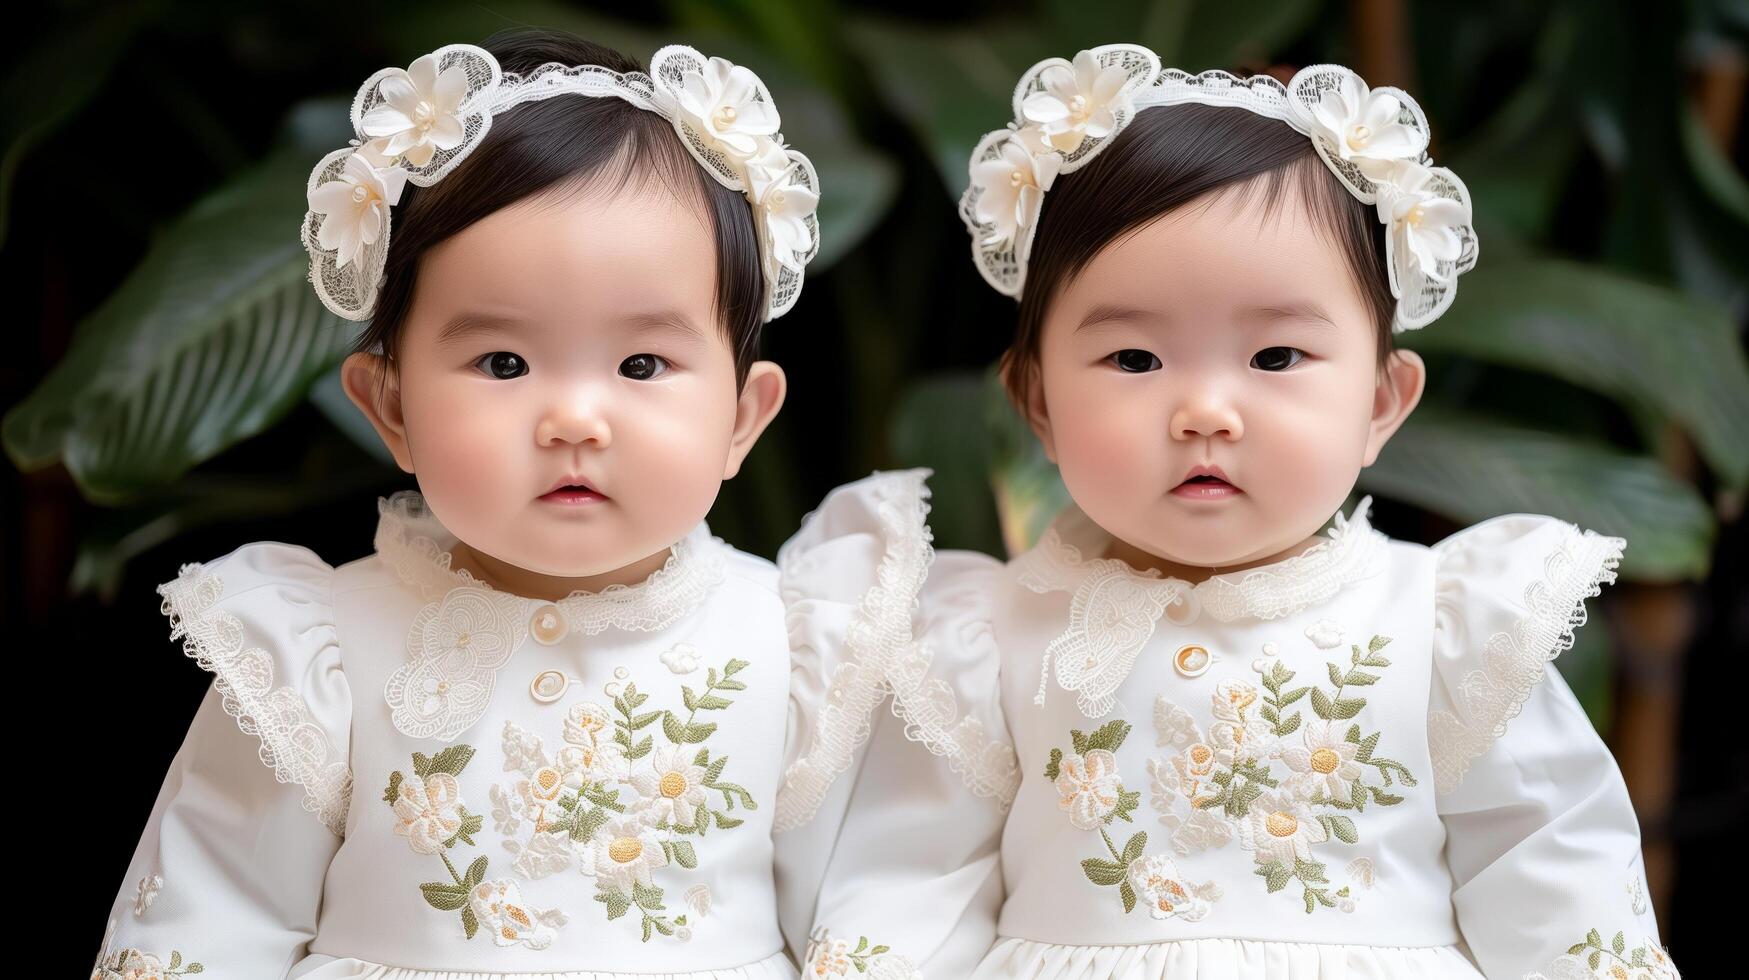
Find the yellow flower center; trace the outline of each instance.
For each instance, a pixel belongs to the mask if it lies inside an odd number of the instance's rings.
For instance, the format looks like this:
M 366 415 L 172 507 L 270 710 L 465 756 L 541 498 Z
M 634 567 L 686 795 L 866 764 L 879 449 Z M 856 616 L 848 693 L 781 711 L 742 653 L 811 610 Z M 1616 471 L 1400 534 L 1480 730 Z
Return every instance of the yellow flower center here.
M 1268 815 L 1265 822 L 1267 832 L 1272 836 L 1279 838 L 1291 837 L 1297 832 L 1298 820 L 1293 814 L 1278 811 Z
M 458 633 L 456 640 L 456 645 L 459 647 L 465 647 L 468 645 L 470 638 L 470 634 L 466 631 Z
M 1359 150 L 1367 146 L 1373 134 L 1369 127 L 1363 124 L 1358 124 L 1351 128 L 1348 143 L 1351 149 Z
M 684 775 L 678 772 L 668 772 L 662 776 L 658 784 L 660 793 L 665 797 L 672 799 L 680 796 L 688 789 L 688 782 Z
M 541 795 L 550 797 L 562 782 L 561 775 L 553 768 L 541 768 L 535 775 L 536 786 Z
M 641 854 L 643 847 L 642 843 L 639 839 L 632 837 L 620 837 L 613 840 L 608 847 L 608 853 L 610 858 L 617 863 L 624 864 L 637 859 Z
M 1425 217 L 1425 210 L 1421 205 L 1417 205 L 1408 212 L 1405 219 L 1408 224 L 1412 227 L 1419 227 Z
M 1338 766 L 1341 760 L 1339 754 L 1333 750 L 1326 747 L 1318 749 L 1312 753 L 1310 763 L 1313 770 L 1321 774 L 1327 774 L 1333 772 Z

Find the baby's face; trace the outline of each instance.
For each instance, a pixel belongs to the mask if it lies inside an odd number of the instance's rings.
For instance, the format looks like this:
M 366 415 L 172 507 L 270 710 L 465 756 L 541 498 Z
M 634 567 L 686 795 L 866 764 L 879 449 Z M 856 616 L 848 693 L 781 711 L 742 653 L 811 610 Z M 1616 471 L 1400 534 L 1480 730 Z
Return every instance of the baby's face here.
M 471 549 L 531 572 L 570 578 L 603 575 L 655 555 L 684 536 L 705 514 L 751 443 L 735 445 L 738 395 L 734 360 L 714 310 L 716 255 L 708 216 L 654 182 L 544 194 L 488 216 L 426 253 L 399 348 L 400 390 L 410 468 L 434 514 Z
M 1041 339 L 1040 394 L 1035 398 L 1034 423 L 1076 504 L 1123 545 L 1183 565 L 1215 568 L 1265 560 L 1298 546 L 1334 513 L 1401 418 L 1379 419 L 1376 324 L 1337 245 L 1320 233 L 1296 198 L 1265 215 L 1261 198 L 1229 193 L 1195 202 L 1107 246 L 1052 302 Z M 1194 478 L 1213 470 L 1218 479 Z

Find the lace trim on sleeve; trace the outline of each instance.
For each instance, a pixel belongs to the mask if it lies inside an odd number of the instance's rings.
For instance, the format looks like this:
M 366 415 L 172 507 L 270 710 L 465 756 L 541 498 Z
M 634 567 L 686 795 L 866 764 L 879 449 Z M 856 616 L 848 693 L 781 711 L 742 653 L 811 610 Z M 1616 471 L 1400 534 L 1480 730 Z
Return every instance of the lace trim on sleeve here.
M 872 715 L 889 693 L 888 676 L 913 641 L 912 614 L 933 555 L 927 523 L 928 503 L 923 471 L 890 475 L 874 487 L 878 517 L 888 544 L 878 566 L 875 584 L 863 595 L 845 636 L 845 658 L 834 670 L 826 688 L 823 705 L 815 724 L 808 750 L 788 768 L 777 796 L 773 833 L 781 833 L 806 823 L 816 812 L 833 780 L 849 768 L 856 751 L 867 741 L 872 729 Z
M 215 605 L 224 592 L 221 578 L 197 563 L 182 566 L 178 579 L 160 586 L 163 612 L 172 624 L 171 638 L 184 640 L 184 652 L 212 674 L 225 711 L 234 718 L 242 731 L 260 738 L 259 757 L 281 783 L 296 783 L 304 788 L 303 807 L 312 813 L 333 833 L 344 838 L 352 778 L 342 756 L 313 718 L 303 699 L 288 686 L 276 687 L 272 657 L 263 648 L 246 648 L 242 624 L 235 616 Z
M 981 720 L 971 715 L 957 718 L 959 710 L 954 690 L 941 678 L 925 679 L 934 655 L 927 645 L 913 642 L 896 662 L 890 677 L 894 692 L 893 713 L 906 722 L 905 736 L 943 758 L 975 795 L 996 799 L 1003 810 L 1010 808 L 1019 788 L 1021 776 L 1015 751 L 1006 740 L 988 735 Z
M 1526 587 L 1524 597 L 1525 614 L 1514 623 L 1512 630 L 1494 633 L 1483 646 L 1480 668 L 1468 671 L 1450 695 L 1457 711 L 1435 710 L 1429 715 L 1429 741 L 1438 794 L 1445 794 L 1457 787 L 1473 759 L 1489 749 L 1504 733 L 1543 676 L 1547 664 L 1573 645 L 1575 631 L 1586 622 L 1585 600 L 1600 594 L 1602 586 L 1613 583 L 1626 540 L 1573 529 L 1545 562 L 1543 577 Z

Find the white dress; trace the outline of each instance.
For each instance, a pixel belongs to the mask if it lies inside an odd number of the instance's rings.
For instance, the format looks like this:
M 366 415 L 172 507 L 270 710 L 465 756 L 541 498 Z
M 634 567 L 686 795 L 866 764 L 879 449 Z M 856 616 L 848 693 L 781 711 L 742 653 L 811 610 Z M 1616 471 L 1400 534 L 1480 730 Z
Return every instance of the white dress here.
M 780 568 L 727 546 L 700 525 L 647 582 L 547 602 L 493 590 L 448 563 L 453 540 L 412 493 L 382 501 L 374 555 L 334 569 L 303 547 L 253 543 L 160 587 L 175 636 L 215 680 L 165 781 L 119 895 L 94 978 L 149 977 L 458 980 L 508 975 L 595 980 L 626 975 L 718 980 L 792 979 L 808 936 L 824 855 L 837 835 L 829 794 L 857 763 L 889 659 L 906 640 L 928 553 L 922 473 L 881 474 L 833 492 L 780 554 Z
M 917 640 L 892 678 L 906 732 L 878 725 L 831 865 L 815 924 L 848 949 L 870 936 L 902 952 L 931 980 L 1179 980 L 1674 977 L 1647 899 L 1637 823 L 1616 764 L 1550 660 L 1570 646 L 1587 598 L 1612 579 L 1624 544 L 1546 517 L 1515 515 L 1487 521 L 1430 548 L 1389 540 L 1366 524 L 1364 504 L 1303 555 L 1197 584 L 1140 573 L 1103 556 L 1111 538 L 1071 507 L 1032 550 L 1006 565 L 972 554 L 941 554 L 926 585 Z M 916 741 L 947 761 L 925 769 Z

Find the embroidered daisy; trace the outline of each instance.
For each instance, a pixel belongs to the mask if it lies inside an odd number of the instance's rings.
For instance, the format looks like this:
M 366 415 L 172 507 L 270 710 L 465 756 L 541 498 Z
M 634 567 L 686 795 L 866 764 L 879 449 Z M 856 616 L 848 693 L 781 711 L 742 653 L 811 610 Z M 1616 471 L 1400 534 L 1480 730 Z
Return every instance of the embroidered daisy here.
M 1297 860 L 1311 860 L 1311 845 L 1328 840 L 1327 830 L 1292 795 L 1275 790 L 1267 790 L 1250 803 L 1245 816 L 1239 820 L 1238 831 L 1241 846 L 1255 852 L 1256 862 L 1261 865 L 1276 861 L 1291 869 Z
M 596 876 L 627 895 L 631 894 L 634 884 L 652 886 L 652 872 L 668 865 L 667 855 L 661 845 L 661 834 L 635 815 L 610 820 L 599 829 L 586 847 L 586 865 L 592 868 Z
M 706 793 L 703 784 L 706 775 L 704 767 L 692 763 L 684 746 L 671 746 L 653 752 L 651 768 L 632 775 L 630 782 L 644 800 L 651 821 L 677 827 L 693 826 L 699 808 L 706 803 Z
M 398 821 L 394 829 L 395 834 L 407 838 L 412 850 L 421 854 L 436 854 L 462 826 L 461 803 L 458 780 L 446 773 L 434 773 L 424 777 L 409 774 L 400 780 L 392 807 Z
M 1284 748 L 1280 753 L 1282 760 L 1295 773 L 1290 779 L 1292 790 L 1303 799 L 1318 797 L 1347 802 L 1350 798 L 1354 782 L 1360 779 L 1363 771 L 1359 763 L 1354 761 L 1359 746 L 1346 740 L 1330 722 L 1320 721 L 1307 725 L 1303 731 L 1303 744 Z

